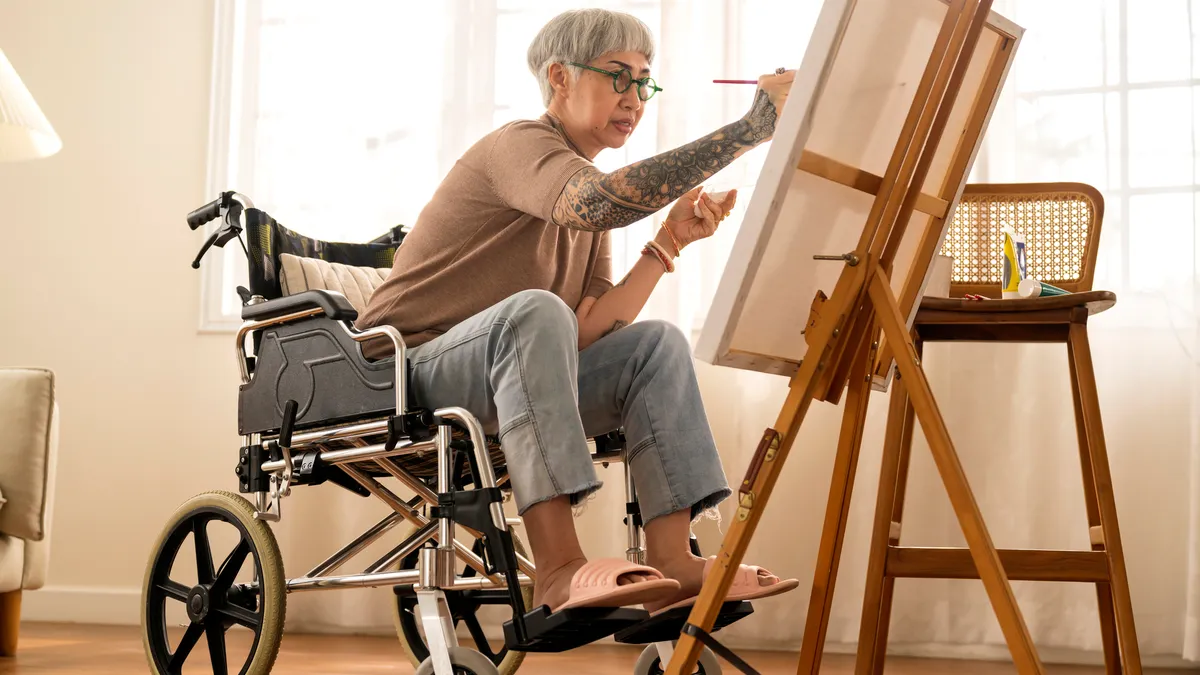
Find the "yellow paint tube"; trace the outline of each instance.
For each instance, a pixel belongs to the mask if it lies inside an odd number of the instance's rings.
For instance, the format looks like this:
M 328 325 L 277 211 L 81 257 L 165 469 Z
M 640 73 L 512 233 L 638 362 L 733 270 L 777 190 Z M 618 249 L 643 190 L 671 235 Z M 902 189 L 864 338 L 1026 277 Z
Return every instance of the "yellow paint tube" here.
M 1026 278 L 1025 243 L 1023 236 L 1015 232 L 1011 227 L 1006 225 L 1002 228 L 1003 240 L 1001 255 L 1002 269 L 1002 298 L 1020 298 L 1019 283 Z

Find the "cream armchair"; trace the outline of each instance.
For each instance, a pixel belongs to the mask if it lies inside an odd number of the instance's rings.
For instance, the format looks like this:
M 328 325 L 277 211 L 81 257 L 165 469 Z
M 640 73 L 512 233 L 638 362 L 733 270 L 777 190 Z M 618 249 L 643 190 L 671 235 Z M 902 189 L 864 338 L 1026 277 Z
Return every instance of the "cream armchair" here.
M 58 408 L 55 396 L 54 374 L 47 369 L 24 368 L 0 368 L 0 657 L 11 656 L 16 652 L 22 590 L 34 590 L 44 586 L 48 564 L 50 511 L 53 499 L 58 437 Z

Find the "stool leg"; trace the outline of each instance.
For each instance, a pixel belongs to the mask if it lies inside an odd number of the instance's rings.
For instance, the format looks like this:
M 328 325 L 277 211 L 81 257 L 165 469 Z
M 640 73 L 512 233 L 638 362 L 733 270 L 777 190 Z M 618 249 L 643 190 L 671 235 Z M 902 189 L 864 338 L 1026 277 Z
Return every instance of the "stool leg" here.
M 1093 529 L 1101 526 L 1100 510 L 1095 485 L 1095 477 L 1089 451 L 1089 444 L 1084 414 L 1084 405 L 1081 395 L 1079 375 L 1071 346 L 1068 341 L 1068 359 L 1082 473 L 1082 479 L 1091 544 L 1093 550 L 1101 551 L 1105 549 L 1103 542 L 1097 542 L 1090 535 Z M 1122 672 L 1111 584 L 1107 582 L 1098 582 L 1096 586 L 1101 634 L 1107 675 L 1118 675 Z
M 884 445 L 871 546 L 870 551 L 856 662 L 856 674 L 882 673 L 886 652 L 886 646 L 894 579 L 886 575 L 887 548 L 898 543 L 899 532 L 892 532 L 892 522 L 899 523 L 899 515 L 902 511 L 909 453 L 912 437 L 913 411 L 901 378 L 897 375 L 893 382 Z
M 826 637 L 838 567 L 848 518 L 849 507 L 871 388 L 868 382 L 870 365 L 874 362 L 868 355 L 875 353 L 864 349 L 854 360 L 844 409 L 837 453 L 835 459 L 823 530 L 814 571 L 814 577 L 797 671 L 801 675 L 818 673 Z
M 1111 476 L 1109 467 L 1091 354 L 1085 324 L 1072 323 L 1069 330 L 1068 349 L 1075 376 L 1072 380 L 1078 388 L 1089 457 L 1097 500 L 1103 537 L 1103 545 L 1108 555 L 1111 593 L 1115 611 L 1116 628 L 1125 671 L 1133 675 L 1140 675 L 1142 671 L 1127 574 L 1120 536 Z

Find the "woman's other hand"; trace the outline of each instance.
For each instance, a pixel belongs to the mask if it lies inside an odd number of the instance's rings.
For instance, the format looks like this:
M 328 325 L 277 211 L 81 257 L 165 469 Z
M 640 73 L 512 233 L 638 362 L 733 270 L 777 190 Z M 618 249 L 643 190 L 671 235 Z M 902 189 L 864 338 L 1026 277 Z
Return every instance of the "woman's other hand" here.
M 712 199 L 707 193 L 701 195 L 702 185 L 683 195 L 670 210 L 663 224 L 665 229 L 669 229 L 669 242 L 660 242 L 667 246 L 668 250 L 681 249 L 689 244 L 714 234 L 719 224 L 736 205 L 737 189 L 730 190 L 720 202 Z M 700 208 L 701 217 L 696 216 L 697 203 Z

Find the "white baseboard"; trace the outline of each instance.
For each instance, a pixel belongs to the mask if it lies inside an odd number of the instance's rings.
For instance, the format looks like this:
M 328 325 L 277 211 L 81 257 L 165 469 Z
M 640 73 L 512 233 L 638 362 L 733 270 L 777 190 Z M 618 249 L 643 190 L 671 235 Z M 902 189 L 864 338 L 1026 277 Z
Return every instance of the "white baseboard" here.
M 27 591 L 22 594 L 22 621 L 32 621 L 120 625 L 140 625 L 141 589 L 136 588 L 49 585 L 36 591 Z

